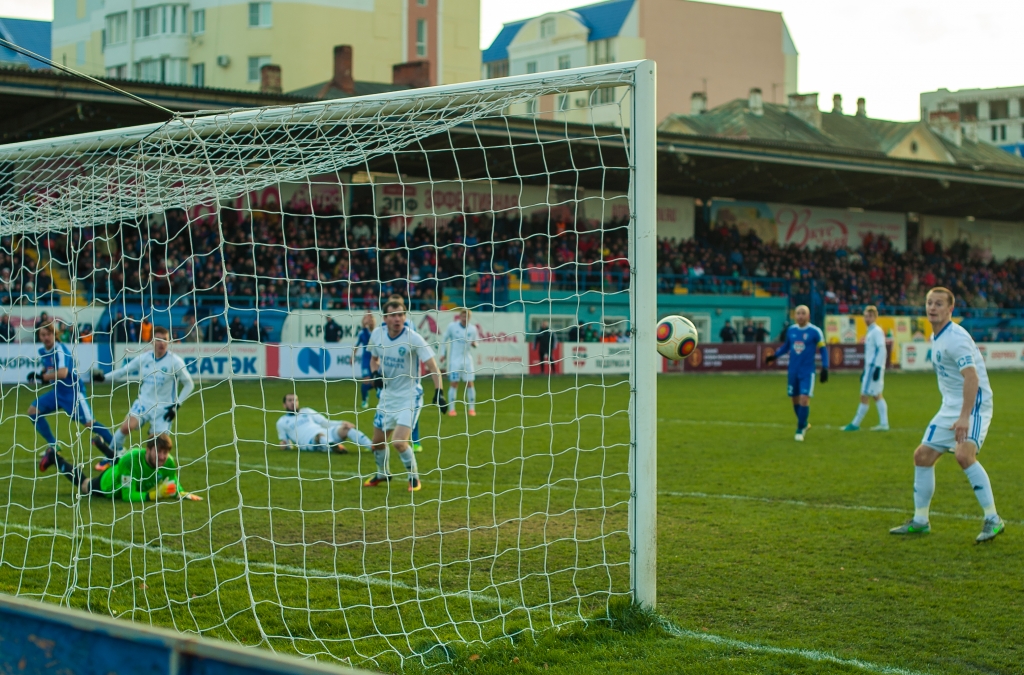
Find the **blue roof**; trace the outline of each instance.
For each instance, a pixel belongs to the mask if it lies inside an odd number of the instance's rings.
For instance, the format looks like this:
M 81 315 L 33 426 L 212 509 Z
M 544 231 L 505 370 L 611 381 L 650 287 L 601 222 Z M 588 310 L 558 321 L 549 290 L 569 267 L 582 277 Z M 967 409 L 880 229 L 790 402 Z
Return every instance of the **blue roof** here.
M 567 10 L 576 13 L 589 30 L 588 41 L 601 40 L 618 36 L 624 22 L 636 0 L 610 0 L 605 2 Z M 486 63 L 508 59 L 508 46 L 528 20 L 505 24 L 499 34 L 482 55 L 482 61 Z
M 21 19 L 0 18 L 0 37 L 17 45 L 49 59 L 52 55 L 51 44 L 51 22 Z M 11 64 L 23 64 L 33 68 L 49 68 L 45 64 L 13 51 L 5 47 L 0 47 L 0 63 Z

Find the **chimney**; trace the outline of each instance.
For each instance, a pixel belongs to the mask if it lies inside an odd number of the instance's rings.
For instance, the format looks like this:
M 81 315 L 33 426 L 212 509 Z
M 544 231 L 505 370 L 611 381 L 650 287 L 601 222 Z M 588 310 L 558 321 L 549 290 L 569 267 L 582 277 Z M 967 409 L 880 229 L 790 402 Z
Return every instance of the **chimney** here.
M 833 104 L 832 113 L 842 114 L 842 98 L 840 94 L 833 94 Z
M 350 45 L 340 45 L 334 47 L 334 67 L 332 80 L 326 83 L 318 94 L 318 98 L 322 99 L 327 97 L 332 86 L 352 96 L 355 92 L 355 83 L 352 76 L 353 50 Z
M 703 92 L 693 92 L 691 96 L 691 106 L 690 115 L 696 115 L 703 114 L 707 108 L 707 103 L 706 94 Z
M 790 94 L 788 97 L 788 113 L 800 119 L 808 125 L 820 130 L 822 123 L 821 112 L 818 107 L 818 93 L 812 93 L 808 94 Z
M 756 116 L 763 116 L 764 112 L 762 90 L 759 88 L 750 88 L 749 95 L 748 107 L 751 113 Z
M 431 85 L 430 74 L 430 61 L 425 60 L 401 63 L 393 65 L 393 84 L 398 85 L 403 85 L 413 88 L 419 88 L 426 87 Z
M 260 92 L 266 93 L 279 94 L 283 92 L 282 88 L 281 67 L 277 65 L 266 64 L 261 67 L 260 72 Z
M 857 108 L 856 117 L 866 117 L 866 99 L 862 97 L 857 99 Z
M 928 120 L 929 127 L 936 133 L 957 146 L 961 146 L 963 134 L 961 128 L 960 115 L 958 110 L 951 111 L 934 111 L 929 113 Z

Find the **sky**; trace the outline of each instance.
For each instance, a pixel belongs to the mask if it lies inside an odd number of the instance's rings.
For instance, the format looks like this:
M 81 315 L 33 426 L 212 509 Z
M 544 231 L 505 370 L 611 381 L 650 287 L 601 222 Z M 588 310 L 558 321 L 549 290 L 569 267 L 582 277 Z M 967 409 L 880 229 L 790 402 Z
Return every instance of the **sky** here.
M 945 87 L 950 90 L 1024 85 L 1020 37 L 1024 19 L 1024 0 L 987 0 L 973 3 L 947 0 L 719 0 L 715 3 L 782 12 L 800 55 L 798 79 L 800 92 L 819 92 L 819 105 L 829 109 L 832 95 L 840 93 L 849 112 L 858 97 L 866 97 L 868 116 L 901 121 L 919 119 L 919 93 Z M 481 0 L 481 44 L 485 48 L 500 31 L 502 23 L 587 4 L 585 0 Z M 45 19 L 52 19 L 52 0 L 0 0 L 0 16 Z

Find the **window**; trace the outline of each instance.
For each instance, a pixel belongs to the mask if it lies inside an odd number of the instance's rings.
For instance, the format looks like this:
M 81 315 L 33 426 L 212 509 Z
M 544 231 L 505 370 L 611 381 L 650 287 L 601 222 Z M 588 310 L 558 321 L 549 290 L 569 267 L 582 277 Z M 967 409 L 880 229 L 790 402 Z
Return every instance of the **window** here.
M 998 139 L 998 130 L 997 128 L 994 124 L 991 128 L 991 140 L 993 141 L 997 141 Z
M 134 11 L 134 37 L 141 38 L 164 34 L 186 34 L 185 18 L 187 5 L 158 5 Z
M 417 19 L 416 26 L 416 53 L 417 57 L 427 57 L 427 21 L 424 19 Z
M 272 24 L 271 7 L 271 2 L 251 2 L 249 5 L 249 27 L 269 28 Z
M 161 59 L 149 59 L 137 62 L 134 67 L 135 79 L 150 82 L 159 82 L 171 84 L 186 84 L 187 59 L 166 57 Z
M 193 11 L 192 16 L 192 33 L 195 35 L 203 34 L 205 31 L 205 10 L 203 9 Z
M 260 71 L 263 65 L 268 65 L 271 61 L 270 56 L 257 56 L 248 58 L 248 82 L 259 82 L 261 78 Z
M 961 120 L 978 120 L 978 105 L 976 101 L 971 103 L 960 103 L 959 106 Z
M 159 82 L 161 74 L 161 60 L 146 60 L 135 63 L 135 80 L 151 82 Z
M 1006 141 L 1006 125 L 1000 125 L 1000 140 Z
M 526 64 L 526 74 L 532 74 L 537 72 L 537 61 L 528 61 Z
M 487 78 L 493 78 L 504 77 L 508 75 L 508 60 L 503 60 L 490 63 L 487 64 Z
M 108 15 L 105 22 L 105 31 L 106 45 L 115 45 L 127 42 L 127 29 L 128 23 L 127 12 L 121 12 L 116 14 Z
M 546 18 L 541 21 L 540 31 L 542 40 L 544 38 L 553 37 L 556 33 L 556 22 L 554 18 Z
M 571 68 L 571 57 L 568 55 L 561 55 L 558 59 L 558 69 L 567 69 Z
M 989 102 L 989 118 L 993 120 L 1008 119 L 1008 100 L 994 100 Z
M 563 112 L 570 110 L 570 94 L 559 94 L 557 101 L 557 110 Z
M 594 101 L 598 104 L 606 104 L 613 103 L 615 99 L 615 89 L 612 87 L 605 87 L 595 91 L 592 97 L 592 105 Z
M 191 68 L 192 75 L 191 80 L 191 84 L 196 87 L 201 87 L 205 86 L 205 63 L 199 63 L 197 64 L 193 64 Z
M 603 40 L 598 40 L 593 42 L 592 59 L 592 64 L 596 65 L 615 62 L 614 54 L 611 48 L 611 41 L 607 39 Z
M 105 73 L 107 78 L 118 79 L 125 79 L 127 76 L 127 64 L 123 64 L 117 66 L 107 67 Z

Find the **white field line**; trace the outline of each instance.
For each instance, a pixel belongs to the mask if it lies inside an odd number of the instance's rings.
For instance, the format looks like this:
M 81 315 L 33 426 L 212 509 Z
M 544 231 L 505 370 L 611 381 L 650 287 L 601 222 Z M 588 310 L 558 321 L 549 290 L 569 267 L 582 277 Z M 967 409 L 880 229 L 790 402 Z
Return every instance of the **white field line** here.
M 661 620 L 661 626 L 671 635 L 685 639 L 689 639 L 751 652 L 783 656 L 793 656 L 819 663 L 827 663 L 856 668 L 880 675 L 929 675 L 925 672 L 883 665 L 857 659 L 845 658 L 824 651 L 793 648 L 786 648 L 748 642 L 681 628 L 667 620 Z

